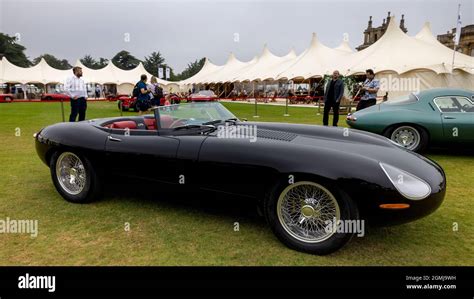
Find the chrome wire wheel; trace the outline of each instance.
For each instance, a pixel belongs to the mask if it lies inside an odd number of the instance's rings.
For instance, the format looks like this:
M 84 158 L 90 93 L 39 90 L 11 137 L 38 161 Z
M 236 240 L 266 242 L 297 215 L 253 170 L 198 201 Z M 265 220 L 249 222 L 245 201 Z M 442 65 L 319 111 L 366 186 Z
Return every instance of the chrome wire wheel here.
M 417 129 L 413 127 L 409 126 L 400 126 L 393 131 L 391 135 L 391 140 L 406 148 L 407 149 L 412 150 L 416 149 L 419 145 L 421 140 L 420 135 Z
M 278 199 L 277 208 L 278 220 L 286 232 L 294 238 L 300 241 L 308 243 L 318 243 L 326 240 L 332 236 L 335 232 L 336 221 L 340 220 L 340 210 L 338 202 L 332 193 L 324 187 L 316 183 L 308 181 L 301 181 L 288 186 L 283 190 Z M 332 225 L 328 228 L 329 220 Z
M 82 192 L 86 183 L 86 178 L 87 178 L 83 162 L 81 160 L 78 156 L 73 153 L 69 152 L 63 152 L 58 158 L 56 164 L 56 176 L 59 183 L 63 190 L 68 193 L 72 195 L 76 195 Z

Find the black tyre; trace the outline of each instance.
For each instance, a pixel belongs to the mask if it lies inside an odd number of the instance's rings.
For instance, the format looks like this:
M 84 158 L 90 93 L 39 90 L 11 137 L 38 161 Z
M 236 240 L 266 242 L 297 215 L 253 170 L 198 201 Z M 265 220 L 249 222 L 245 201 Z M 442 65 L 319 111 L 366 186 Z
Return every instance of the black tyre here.
M 100 194 L 101 188 L 100 178 L 94 169 L 90 161 L 85 157 L 79 154 L 67 151 L 62 152 L 57 152 L 52 155 L 50 162 L 50 171 L 53 182 L 57 190 L 65 200 L 75 203 L 85 203 L 90 202 L 97 198 Z
M 399 125 L 393 126 L 385 130 L 383 135 L 403 147 L 409 150 L 416 152 L 423 152 L 427 148 L 429 141 L 429 136 L 426 130 L 418 126 L 409 124 L 403 124 Z
M 341 248 L 351 239 L 356 231 L 342 232 L 330 224 L 337 225 L 339 220 L 359 220 L 358 208 L 346 193 L 328 184 L 323 184 L 310 180 L 303 180 L 290 184 L 279 183 L 270 191 L 265 200 L 264 205 L 265 216 L 272 230 L 279 240 L 290 248 L 300 251 L 320 255 L 329 254 Z

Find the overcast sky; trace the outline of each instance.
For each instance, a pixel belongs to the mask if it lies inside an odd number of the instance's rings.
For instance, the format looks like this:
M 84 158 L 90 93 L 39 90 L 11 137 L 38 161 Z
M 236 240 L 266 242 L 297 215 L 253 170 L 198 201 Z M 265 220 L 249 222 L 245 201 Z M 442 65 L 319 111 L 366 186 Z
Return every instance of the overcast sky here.
M 323 1 L 250 1 L 228 1 L 220 0 L 198 1 L 180 0 L 176 1 L 72 0 L 65 1 L 49 0 L 0 0 L 0 31 L 11 35 L 19 34 L 21 44 L 27 47 L 27 55 L 32 59 L 43 53 L 50 53 L 59 58 L 67 58 L 71 64 L 86 54 L 98 57 L 110 58 L 120 50 L 124 49 L 141 59 L 153 51 L 160 51 L 176 72 L 182 71 L 190 61 L 206 56 L 217 64 L 224 64 L 230 52 L 234 52 L 238 59 L 246 61 L 259 54 L 265 42 L 275 55 L 285 55 L 293 46 L 298 55 L 309 45 L 312 32 L 316 32 L 321 42 L 331 47 L 339 45 L 345 32 L 349 35 L 350 43 L 353 48 L 361 44 L 369 16 L 373 16 L 374 26 L 379 26 L 389 10 L 399 20 L 404 13 L 409 35 L 415 35 L 426 21 L 430 21 L 435 34 L 444 33 L 456 26 L 457 3 L 461 3 L 462 25 L 473 24 L 474 0 L 421 0 Z

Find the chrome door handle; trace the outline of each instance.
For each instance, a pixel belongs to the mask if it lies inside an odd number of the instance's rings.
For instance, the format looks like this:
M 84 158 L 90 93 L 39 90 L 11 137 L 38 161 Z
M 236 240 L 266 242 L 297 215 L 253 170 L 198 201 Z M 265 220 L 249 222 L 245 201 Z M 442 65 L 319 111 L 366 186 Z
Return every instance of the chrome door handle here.
M 122 140 L 118 138 L 115 138 L 111 136 L 108 136 L 108 139 L 111 141 L 117 142 L 121 142 Z
M 455 117 L 449 116 L 444 116 L 444 119 L 457 119 Z

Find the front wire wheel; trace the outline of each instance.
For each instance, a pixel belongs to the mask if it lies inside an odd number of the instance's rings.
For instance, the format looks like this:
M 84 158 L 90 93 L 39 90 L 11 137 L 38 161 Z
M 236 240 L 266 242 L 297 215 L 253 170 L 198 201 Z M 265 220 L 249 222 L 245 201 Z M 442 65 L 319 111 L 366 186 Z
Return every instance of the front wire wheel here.
M 322 183 L 311 180 L 302 180 L 286 186 L 283 182 L 276 184 L 266 196 L 264 204 L 264 210 L 267 221 L 277 238 L 288 247 L 300 251 L 320 255 L 332 253 L 345 245 L 354 235 L 355 231 L 338 231 L 338 225 L 342 222 L 350 220 L 359 220 L 359 214 L 357 206 L 344 191 L 330 184 Z
M 51 156 L 50 165 L 51 177 L 56 188 L 63 198 L 70 202 L 79 203 L 84 203 L 89 202 L 97 198 L 101 192 L 101 178 L 97 173 L 89 159 L 83 155 L 69 151 L 64 151 L 60 152 L 56 152 Z
M 283 190 L 278 199 L 277 207 L 278 219 L 286 232 L 296 239 L 308 243 L 316 243 L 321 242 L 329 238 L 334 234 L 334 230 L 327 230 L 328 221 L 332 222 L 340 220 L 340 209 L 336 199 L 332 193 L 324 187 L 316 183 L 303 181 L 288 186 Z
M 73 153 L 69 152 L 63 152 L 58 158 L 56 165 L 56 173 L 57 179 L 64 191 L 72 195 L 76 195 L 80 193 L 84 189 L 86 182 L 87 176 L 84 165 L 79 157 Z

